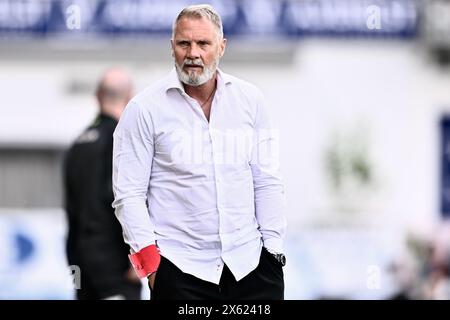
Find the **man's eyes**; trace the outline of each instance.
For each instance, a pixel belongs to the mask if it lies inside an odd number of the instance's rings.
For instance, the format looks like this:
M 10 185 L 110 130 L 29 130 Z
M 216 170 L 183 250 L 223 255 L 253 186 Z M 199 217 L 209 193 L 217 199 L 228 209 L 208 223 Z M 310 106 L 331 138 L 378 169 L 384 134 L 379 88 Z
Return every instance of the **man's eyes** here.
M 177 45 L 184 47 L 190 46 L 191 43 L 187 41 L 181 41 L 176 43 L 179 44 Z M 210 44 L 210 42 L 206 41 L 198 41 L 197 44 L 199 46 L 204 47 Z

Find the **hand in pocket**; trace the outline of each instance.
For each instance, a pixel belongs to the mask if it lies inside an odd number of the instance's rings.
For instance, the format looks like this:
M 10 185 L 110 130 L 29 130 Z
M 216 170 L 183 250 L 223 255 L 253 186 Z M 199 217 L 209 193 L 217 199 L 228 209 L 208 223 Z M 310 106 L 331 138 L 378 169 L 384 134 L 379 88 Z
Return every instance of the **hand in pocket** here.
M 149 286 L 152 291 L 154 287 L 155 276 L 156 278 L 156 272 L 155 272 L 149 276 L 148 279 Z

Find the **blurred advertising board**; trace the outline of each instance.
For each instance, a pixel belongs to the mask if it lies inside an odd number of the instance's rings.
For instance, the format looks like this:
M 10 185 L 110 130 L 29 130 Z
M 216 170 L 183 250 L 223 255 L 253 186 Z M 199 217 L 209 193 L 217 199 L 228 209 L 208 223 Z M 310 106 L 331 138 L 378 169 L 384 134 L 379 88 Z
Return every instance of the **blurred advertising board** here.
M 56 209 L 29 210 L 23 209 L 1 209 L 0 217 L 0 300 L 7 299 L 73 299 L 75 289 L 65 255 L 65 242 L 66 224 L 62 210 Z
M 226 37 L 265 37 L 284 38 L 290 40 L 307 36 L 331 36 L 396 37 L 415 37 L 417 33 L 418 15 L 418 4 L 416 0 L 257 0 L 252 0 L 207 0 L 203 2 L 212 4 L 222 16 Z M 59 39 L 69 37 L 93 38 L 124 37 L 128 38 L 143 37 L 158 37 L 170 35 L 173 21 L 181 9 L 196 1 L 180 0 L 167 1 L 161 0 L 0 0 L 0 39 L 54 38 Z

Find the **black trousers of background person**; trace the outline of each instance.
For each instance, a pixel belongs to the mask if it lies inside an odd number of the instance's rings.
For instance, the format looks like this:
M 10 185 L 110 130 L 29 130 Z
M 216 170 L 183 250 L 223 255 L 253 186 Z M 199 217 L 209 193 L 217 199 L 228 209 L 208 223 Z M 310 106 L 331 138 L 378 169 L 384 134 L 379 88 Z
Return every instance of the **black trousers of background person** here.
M 151 290 L 151 300 L 284 300 L 284 279 L 282 265 L 268 252 L 263 247 L 258 267 L 241 280 L 237 282 L 229 269 L 225 264 L 219 285 L 202 280 L 192 275 L 183 272 L 166 258 L 162 257 L 155 280 L 153 290 Z

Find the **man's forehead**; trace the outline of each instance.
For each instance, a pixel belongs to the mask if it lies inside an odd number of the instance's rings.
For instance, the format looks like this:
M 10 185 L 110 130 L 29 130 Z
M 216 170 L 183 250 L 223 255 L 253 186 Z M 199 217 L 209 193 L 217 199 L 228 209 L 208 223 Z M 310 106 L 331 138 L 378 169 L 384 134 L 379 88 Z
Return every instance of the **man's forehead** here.
M 209 39 L 214 37 L 218 34 L 213 23 L 209 20 L 205 18 L 187 17 L 182 17 L 178 22 L 176 26 L 174 37 L 177 38 L 183 38 L 196 39 L 200 38 L 205 39 Z

